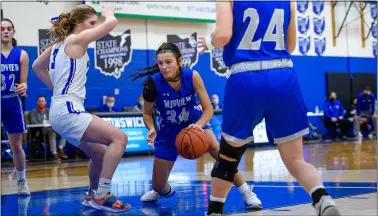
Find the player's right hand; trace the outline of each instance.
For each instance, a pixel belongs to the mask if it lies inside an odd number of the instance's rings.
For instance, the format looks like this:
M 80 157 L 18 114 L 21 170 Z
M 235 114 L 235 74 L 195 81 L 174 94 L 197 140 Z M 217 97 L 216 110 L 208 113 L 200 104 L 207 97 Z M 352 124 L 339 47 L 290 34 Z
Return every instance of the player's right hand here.
M 148 134 L 147 135 L 147 142 L 150 147 L 154 147 L 154 140 L 155 140 L 157 135 L 155 130 L 149 130 Z
M 102 15 L 104 18 L 112 16 L 114 16 L 114 7 L 103 7 L 102 10 Z

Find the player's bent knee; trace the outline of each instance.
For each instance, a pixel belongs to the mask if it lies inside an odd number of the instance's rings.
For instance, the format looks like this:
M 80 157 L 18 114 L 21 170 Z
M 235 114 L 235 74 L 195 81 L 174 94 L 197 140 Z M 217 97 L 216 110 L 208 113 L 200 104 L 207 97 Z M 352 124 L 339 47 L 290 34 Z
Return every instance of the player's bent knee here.
M 122 132 L 118 132 L 114 139 L 115 143 L 119 144 L 117 145 L 121 145 L 125 147 L 126 147 L 128 140 L 128 135 L 127 137 L 126 133 Z
M 235 174 L 238 172 L 237 166 L 238 167 L 240 160 L 246 149 L 246 144 L 241 147 L 234 147 L 230 145 L 225 141 L 223 137 L 222 138 L 220 144 L 220 154 L 225 156 L 229 158 L 235 159 L 237 161 L 230 161 L 219 156 L 215 164 L 214 165 L 211 175 L 213 177 L 219 178 L 230 182 L 233 182 Z

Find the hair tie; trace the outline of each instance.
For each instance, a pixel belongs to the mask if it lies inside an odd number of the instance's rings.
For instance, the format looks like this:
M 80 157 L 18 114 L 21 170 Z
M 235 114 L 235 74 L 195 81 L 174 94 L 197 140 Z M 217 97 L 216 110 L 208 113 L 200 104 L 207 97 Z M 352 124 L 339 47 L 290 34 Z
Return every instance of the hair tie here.
M 59 17 L 59 16 L 55 17 L 54 17 L 49 20 L 53 21 L 57 21 Z

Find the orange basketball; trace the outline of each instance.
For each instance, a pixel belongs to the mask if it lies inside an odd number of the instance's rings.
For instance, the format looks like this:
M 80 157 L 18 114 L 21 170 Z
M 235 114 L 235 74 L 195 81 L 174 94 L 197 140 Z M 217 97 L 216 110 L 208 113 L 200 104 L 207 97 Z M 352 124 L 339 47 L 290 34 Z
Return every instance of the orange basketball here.
M 190 128 L 191 129 L 185 128 L 176 136 L 176 148 L 178 153 L 183 157 L 187 159 L 194 160 L 199 158 L 206 153 L 207 150 L 210 143 L 210 141 L 205 132 L 200 131 L 196 129 Z

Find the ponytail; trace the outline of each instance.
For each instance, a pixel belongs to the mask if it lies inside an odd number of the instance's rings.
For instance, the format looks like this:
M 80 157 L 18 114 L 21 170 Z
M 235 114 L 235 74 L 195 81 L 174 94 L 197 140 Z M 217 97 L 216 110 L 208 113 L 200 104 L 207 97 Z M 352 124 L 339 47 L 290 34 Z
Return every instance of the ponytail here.
M 149 77 L 156 73 L 160 72 L 160 70 L 158 66 L 158 64 L 154 64 L 156 65 L 150 66 L 145 68 L 137 69 L 137 71 L 144 71 L 146 72 L 137 73 L 130 76 L 131 80 L 134 81 L 140 78 L 147 76 L 149 76 Z
M 12 38 L 12 46 L 17 46 L 17 40 L 14 38 Z
M 50 37 L 55 39 L 56 40 L 49 44 L 49 46 L 50 46 L 54 44 L 59 43 L 65 40 L 66 37 L 73 31 L 74 25 L 70 20 L 70 13 L 62 13 L 56 18 L 51 20 L 51 24 L 53 25 L 49 31 Z

